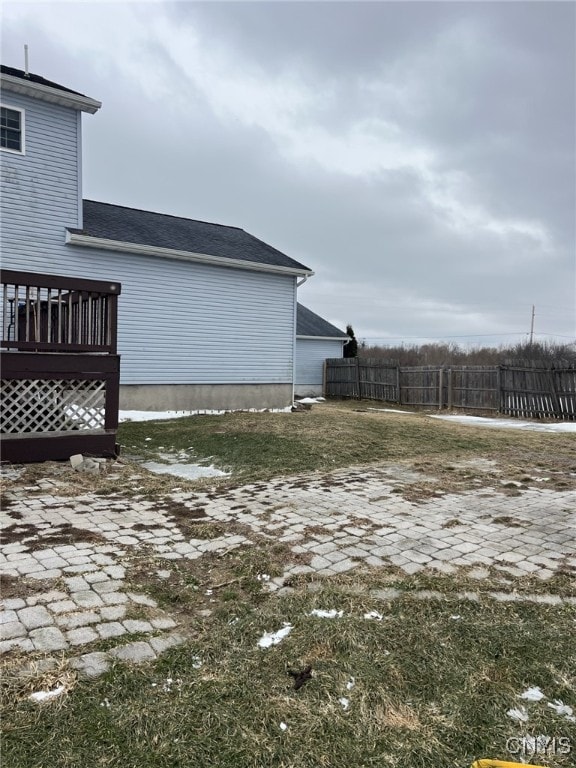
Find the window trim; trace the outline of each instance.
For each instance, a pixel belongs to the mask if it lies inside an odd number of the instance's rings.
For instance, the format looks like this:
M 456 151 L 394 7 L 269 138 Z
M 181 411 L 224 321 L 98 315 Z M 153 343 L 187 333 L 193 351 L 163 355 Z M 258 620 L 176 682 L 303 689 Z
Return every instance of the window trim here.
M 0 107 L 20 113 L 20 130 L 21 144 L 20 149 L 17 150 L 6 147 L 0 146 L 0 151 L 18 155 L 25 155 L 25 109 L 11 105 L 1 101 Z

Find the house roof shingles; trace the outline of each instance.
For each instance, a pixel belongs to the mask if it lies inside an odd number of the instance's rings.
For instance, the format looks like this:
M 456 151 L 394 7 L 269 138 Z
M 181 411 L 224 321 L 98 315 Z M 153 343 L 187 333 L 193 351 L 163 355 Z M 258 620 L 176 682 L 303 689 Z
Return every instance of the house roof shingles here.
M 347 338 L 346 333 L 337 328 L 333 325 L 298 302 L 297 309 L 297 336 L 332 338 L 338 339 Z
M 83 230 L 69 230 L 76 233 L 120 242 L 201 254 L 271 266 L 310 271 L 308 268 L 240 228 L 190 219 L 88 200 L 83 200 Z
M 6 75 L 22 79 L 26 81 L 49 87 L 54 89 L 84 97 L 85 95 L 54 82 L 32 73 L 25 74 L 25 71 L 4 65 L 0 65 L 0 73 Z

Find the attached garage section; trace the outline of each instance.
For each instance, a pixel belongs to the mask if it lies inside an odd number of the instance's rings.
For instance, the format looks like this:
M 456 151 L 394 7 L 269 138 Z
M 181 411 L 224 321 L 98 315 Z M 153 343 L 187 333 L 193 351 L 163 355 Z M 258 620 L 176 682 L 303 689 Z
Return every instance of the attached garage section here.
M 294 392 L 296 396 L 319 396 L 323 394 L 324 361 L 328 358 L 335 358 L 342 357 L 344 344 L 348 339 L 346 334 L 298 302 L 297 313 L 296 362 Z

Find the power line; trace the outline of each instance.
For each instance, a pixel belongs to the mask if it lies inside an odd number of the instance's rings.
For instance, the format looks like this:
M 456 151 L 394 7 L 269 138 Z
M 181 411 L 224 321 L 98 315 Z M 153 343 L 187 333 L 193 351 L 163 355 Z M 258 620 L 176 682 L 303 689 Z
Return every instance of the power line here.
M 447 336 L 448 335 L 432 336 L 427 336 L 423 335 L 411 336 L 404 335 L 393 337 L 389 336 L 385 337 L 371 337 L 359 335 L 359 337 L 367 341 L 390 341 L 410 339 L 448 340 L 463 338 L 480 338 L 518 336 L 530 336 L 530 332 L 522 332 L 499 333 L 489 334 L 466 334 Z M 576 336 L 572 336 L 564 334 L 536 332 L 532 336 L 546 336 L 570 339 L 576 339 Z
M 488 337 L 511 336 L 516 335 L 521 336 L 528 335 L 526 331 L 522 332 L 499 333 L 487 334 L 465 334 L 448 336 L 444 335 L 438 336 L 424 336 L 426 335 L 408 336 L 404 335 L 395 337 L 361 337 L 367 340 L 378 340 L 383 341 L 387 340 L 408 339 L 449 339 L 460 338 L 483 337 Z M 547 334 L 551 336 L 555 334 Z

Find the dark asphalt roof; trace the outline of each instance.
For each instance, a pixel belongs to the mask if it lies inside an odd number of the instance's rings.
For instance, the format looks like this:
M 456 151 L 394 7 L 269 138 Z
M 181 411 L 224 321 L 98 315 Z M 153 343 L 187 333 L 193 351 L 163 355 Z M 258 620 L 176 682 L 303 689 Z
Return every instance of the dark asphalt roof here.
M 83 230 L 69 230 L 76 233 L 123 242 L 197 253 L 261 264 L 310 271 L 308 267 L 297 262 L 276 249 L 239 228 L 184 218 L 94 201 L 83 200 Z
M 0 73 L 23 79 L 25 81 L 31 82 L 49 87 L 66 92 L 85 97 L 85 95 L 54 82 L 46 79 L 38 75 L 31 73 L 26 74 L 24 71 L 4 65 L 0 65 Z
M 337 328 L 324 319 L 298 302 L 297 309 L 297 336 L 326 337 L 330 337 L 339 338 L 346 337 L 346 333 Z

